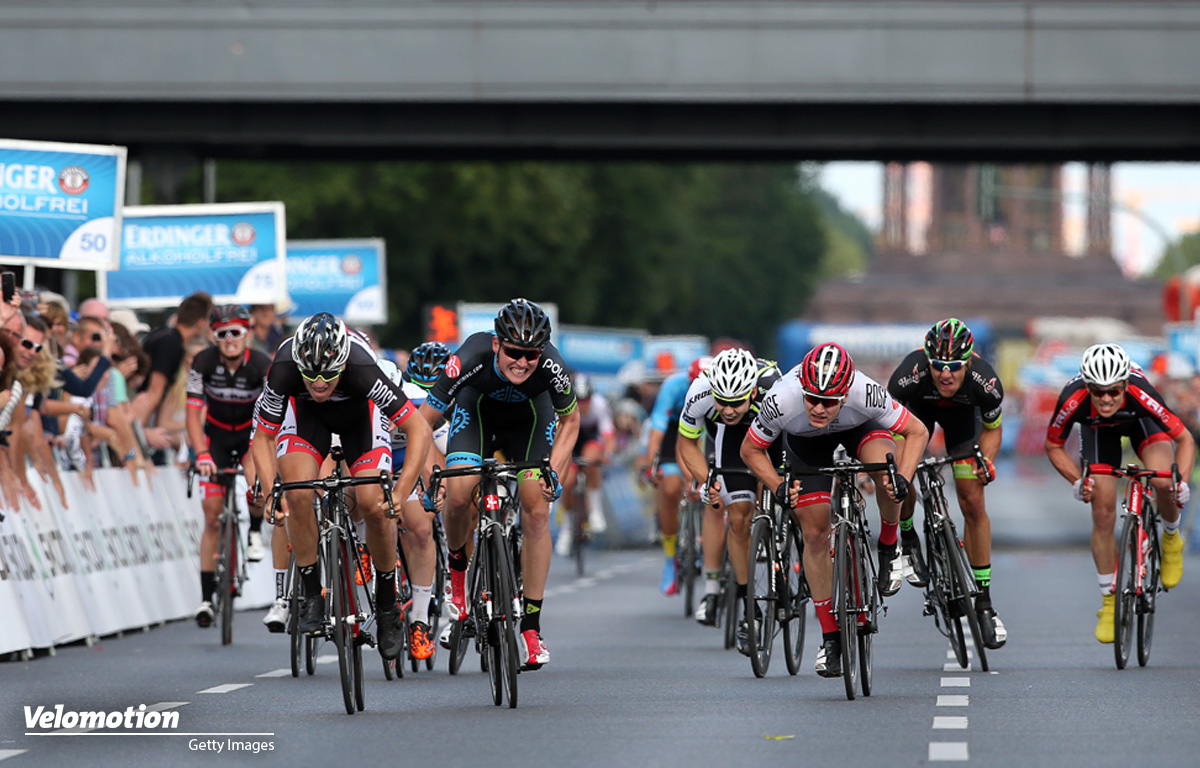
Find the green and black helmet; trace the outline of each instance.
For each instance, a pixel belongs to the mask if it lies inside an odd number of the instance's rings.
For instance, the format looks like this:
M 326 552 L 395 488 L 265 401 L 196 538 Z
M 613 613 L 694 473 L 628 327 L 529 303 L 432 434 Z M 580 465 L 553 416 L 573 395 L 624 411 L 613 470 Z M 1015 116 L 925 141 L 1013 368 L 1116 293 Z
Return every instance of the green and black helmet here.
M 929 330 L 925 338 L 924 349 L 927 357 L 931 360 L 953 361 L 969 359 L 973 351 L 973 335 L 967 326 L 957 318 L 948 318 L 938 322 Z

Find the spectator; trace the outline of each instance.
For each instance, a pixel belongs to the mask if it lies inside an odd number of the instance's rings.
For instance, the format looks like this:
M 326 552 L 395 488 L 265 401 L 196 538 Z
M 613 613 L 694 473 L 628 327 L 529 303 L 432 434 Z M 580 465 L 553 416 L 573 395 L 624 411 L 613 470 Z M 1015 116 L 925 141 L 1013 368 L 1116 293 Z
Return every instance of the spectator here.
M 187 343 L 179 374 L 164 397 L 157 416 L 157 425 L 167 432 L 172 450 L 183 452 L 186 442 L 186 409 L 188 372 L 197 353 L 208 346 L 207 338 L 194 338 Z
M 269 304 L 259 304 L 250 306 L 252 335 L 250 341 L 250 347 L 260 351 L 272 358 L 283 339 L 283 327 L 279 321 L 275 305 Z
M 198 292 L 184 299 L 180 304 L 174 326 L 160 329 L 146 338 L 143 347 L 151 361 L 150 372 L 141 386 L 133 407 L 135 419 L 145 427 L 149 425 L 153 416 L 159 413 L 165 395 L 179 377 L 186 344 L 194 339 L 202 339 L 206 337 L 212 300 L 207 293 Z M 146 429 L 146 440 L 153 448 L 164 449 L 170 446 L 170 440 L 163 430 Z
M 69 310 L 65 304 L 61 304 L 56 301 L 48 301 L 39 306 L 39 313 L 46 322 L 49 330 L 49 336 L 47 340 L 52 355 L 56 360 L 61 358 L 63 352 L 68 344 L 71 331 L 71 324 L 69 316 Z
M 26 326 L 21 348 L 16 354 L 19 370 L 17 377 L 23 386 L 25 396 L 31 399 L 29 411 L 22 425 L 21 453 L 28 456 L 41 477 L 53 485 L 63 506 L 67 507 L 68 503 L 51 446 L 52 442 L 44 428 L 44 418 L 51 415 L 57 427 L 57 416 L 80 412 L 78 406 L 47 397 L 53 390 L 62 386 L 58 376 L 59 363 L 51 352 L 49 345 L 48 327 L 40 316 L 31 315 L 26 317 Z M 23 465 L 24 456 L 17 457 L 17 464 Z
M 109 317 L 114 329 L 118 326 L 122 327 L 132 339 L 137 339 L 150 331 L 150 326 L 146 323 L 138 319 L 136 313 L 130 309 L 113 309 L 110 313 Z

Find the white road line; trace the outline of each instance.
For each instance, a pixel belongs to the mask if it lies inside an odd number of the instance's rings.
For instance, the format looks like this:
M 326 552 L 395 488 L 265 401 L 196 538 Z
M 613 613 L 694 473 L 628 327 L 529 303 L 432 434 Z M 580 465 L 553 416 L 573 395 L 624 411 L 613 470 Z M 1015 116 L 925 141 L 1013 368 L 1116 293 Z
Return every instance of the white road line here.
M 929 744 L 928 757 L 928 761 L 969 761 L 968 744 L 965 742 L 932 742 Z
M 934 716 L 932 729 L 964 729 L 968 728 L 968 717 L 946 716 Z
M 961 667 L 957 662 L 948 662 L 944 664 L 943 671 L 949 672 L 953 671 L 958 672 L 964 672 L 973 671 L 973 667 L 969 664 L 966 668 Z
M 25 753 L 28 750 L 10 749 L 0 749 L 0 761 Z
M 964 707 L 969 706 L 969 695 L 938 695 L 936 705 L 940 707 Z
M 284 677 L 290 675 L 291 671 L 289 668 L 280 668 L 269 672 L 256 675 L 255 678 L 275 678 Z
M 970 687 L 971 682 L 969 677 L 941 677 L 941 687 Z
M 317 657 L 316 664 L 321 665 L 325 665 L 337 663 L 337 656 L 334 654 L 325 654 Z
M 222 694 L 227 693 L 244 688 L 253 686 L 253 684 L 244 684 L 223 684 L 199 691 L 196 693 L 203 694 Z

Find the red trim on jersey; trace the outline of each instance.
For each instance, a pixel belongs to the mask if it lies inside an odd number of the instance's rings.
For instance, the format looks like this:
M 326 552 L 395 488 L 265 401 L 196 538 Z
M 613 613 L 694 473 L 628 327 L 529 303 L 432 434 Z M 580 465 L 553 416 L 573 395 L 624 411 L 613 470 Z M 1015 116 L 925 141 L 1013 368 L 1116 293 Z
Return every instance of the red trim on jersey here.
M 1184 426 L 1180 419 L 1165 405 L 1148 392 L 1131 383 L 1127 387 L 1127 395 L 1132 394 L 1141 405 L 1159 420 L 1167 429 L 1167 433 L 1171 438 L 1175 438 L 1184 431 Z
M 199 410 L 204 408 L 206 404 L 204 398 L 188 397 L 186 401 L 186 407 L 189 409 L 194 409 Z
M 857 447 L 856 454 L 860 456 L 864 446 L 870 441 L 878 439 L 886 439 L 893 442 L 893 435 L 891 431 L 885 430 L 873 430 L 863 437 Z
M 259 431 L 269 435 L 277 435 L 282 427 L 282 424 L 274 424 L 259 416 L 256 420 Z
M 375 470 L 390 469 L 391 450 L 389 446 L 380 446 L 364 454 L 351 466 L 350 471 L 352 475 L 356 475 L 360 472 L 366 470 Z
M 399 426 L 416 411 L 411 401 L 407 401 L 403 407 L 391 418 L 391 423 L 396 426 Z
M 294 435 L 288 435 L 281 444 L 284 448 L 284 455 L 295 453 L 300 453 L 308 455 L 314 458 L 319 465 L 323 462 L 324 457 L 307 441 Z
M 207 422 L 220 429 L 232 432 L 242 431 L 251 427 L 253 423 L 253 419 L 244 422 L 239 424 L 229 424 L 213 418 L 212 419 L 211 415 L 207 418 Z
M 773 441 L 767 441 L 760 437 L 752 427 L 747 433 L 748 436 L 753 443 L 760 448 L 765 449 L 769 448 Z
M 897 433 L 901 431 L 907 423 L 911 415 L 911 411 L 902 405 L 903 412 L 900 417 L 900 418 L 896 424 L 890 428 L 891 432 Z
M 1150 445 L 1161 442 L 1172 442 L 1172 437 L 1166 433 L 1159 432 L 1150 435 L 1137 446 L 1136 451 L 1140 459 L 1144 450 Z
M 831 504 L 831 494 L 828 490 L 808 493 L 801 493 L 798 498 L 797 507 L 798 508 L 820 504 Z
M 1064 446 L 1070 430 L 1070 421 L 1085 399 L 1090 402 L 1090 396 L 1084 387 L 1069 397 L 1052 419 L 1047 431 L 1047 442 L 1056 446 Z
M 204 499 L 223 496 L 224 490 L 221 485 L 204 479 L 201 483 L 201 487 Z

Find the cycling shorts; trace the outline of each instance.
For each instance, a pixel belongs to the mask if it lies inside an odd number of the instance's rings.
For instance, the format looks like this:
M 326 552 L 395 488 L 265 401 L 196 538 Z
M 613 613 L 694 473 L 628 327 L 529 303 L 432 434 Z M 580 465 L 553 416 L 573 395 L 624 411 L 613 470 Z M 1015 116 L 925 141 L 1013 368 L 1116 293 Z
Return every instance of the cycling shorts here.
M 851 429 L 833 433 L 804 437 L 787 434 L 786 439 L 788 460 L 795 467 L 831 467 L 837 447 L 842 445 L 850 456 L 858 458 L 865 444 L 876 439 L 894 440 L 891 432 L 873 419 Z M 800 476 L 801 487 L 798 506 L 831 503 L 832 476 Z
M 537 461 L 551 454 L 557 425 L 557 417 L 549 396 L 544 393 L 529 400 L 517 403 L 504 403 L 473 393 L 468 402 L 458 398 L 450 420 L 450 429 L 447 444 L 447 466 L 480 465 L 484 456 L 490 456 L 501 450 L 510 462 Z M 536 470 L 530 473 L 521 472 L 521 480 L 541 478 L 540 472 Z
M 740 448 L 750 427 L 750 423 L 729 425 L 718 422 L 713 440 L 714 458 L 718 471 L 721 488 L 719 495 L 724 505 L 742 502 L 754 503 L 757 499 L 758 481 L 755 477 L 741 473 L 723 474 L 719 471 L 723 468 L 744 469 L 746 466 L 740 455 Z M 783 451 L 783 441 L 775 440 L 767 451 L 774 467 L 782 464 Z
M 232 454 L 236 451 L 239 456 L 238 465 L 243 466 L 249 454 L 250 443 L 252 432 L 250 428 L 234 431 L 221 429 L 210 424 L 205 426 L 205 433 L 207 440 L 207 449 L 219 471 L 235 466 Z M 209 480 L 202 480 L 201 485 L 204 498 L 222 497 L 224 492 L 222 484 Z
M 310 455 L 320 464 L 328 454 L 335 434 L 339 437 L 344 456 L 352 475 L 369 469 L 392 470 L 390 423 L 385 414 L 371 400 L 326 402 L 318 404 L 311 401 L 292 398 L 289 402 L 283 424 L 278 432 L 277 456 L 281 457 L 290 453 L 304 453 Z
M 1128 437 L 1140 458 L 1146 446 L 1157 442 L 1166 441 L 1170 442 L 1171 438 L 1162 425 L 1154 419 L 1144 417 L 1137 420 L 1122 424 L 1099 426 L 1080 425 L 1081 433 L 1081 462 L 1084 466 L 1099 464 L 1115 467 L 1122 465 L 1122 454 L 1121 437 Z

